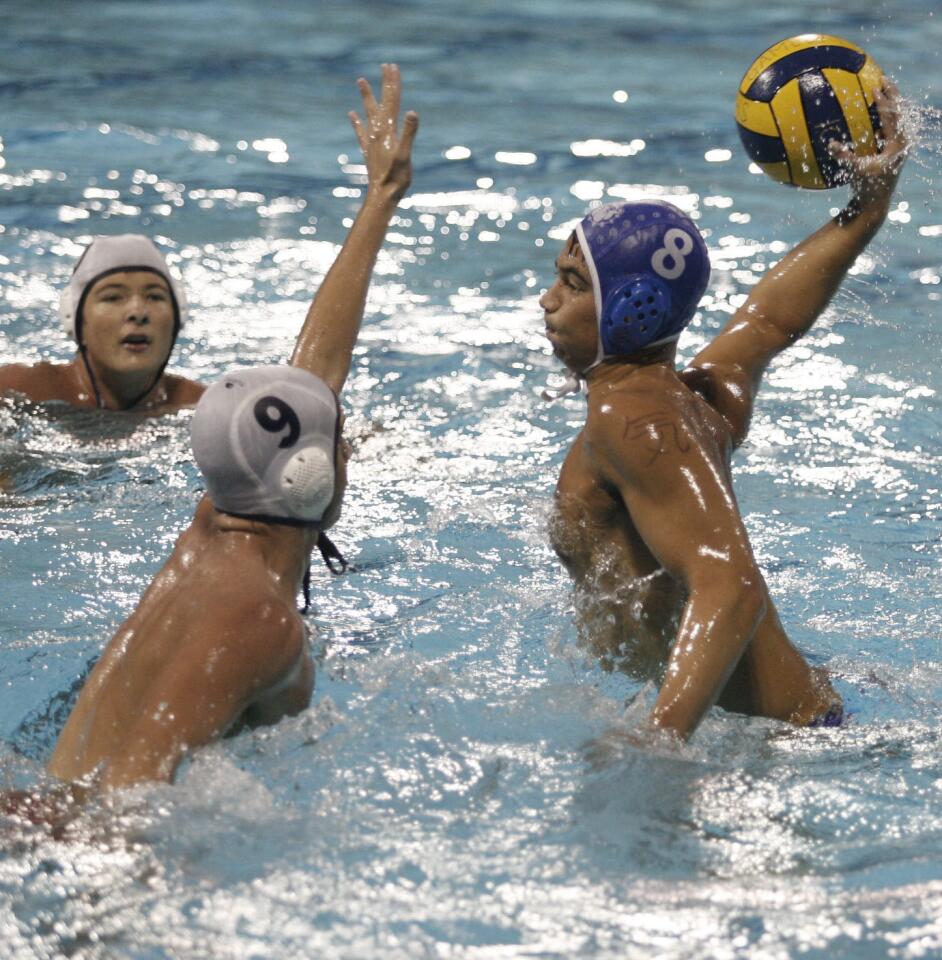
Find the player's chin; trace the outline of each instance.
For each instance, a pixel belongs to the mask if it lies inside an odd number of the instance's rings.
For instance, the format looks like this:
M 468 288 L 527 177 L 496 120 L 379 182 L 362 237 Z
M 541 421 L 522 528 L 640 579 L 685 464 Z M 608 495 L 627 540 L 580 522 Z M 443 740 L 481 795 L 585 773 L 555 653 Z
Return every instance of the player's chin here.
M 164 363 L 168 356 L 169 351 L 162 349 L 157 345 L 151 344 L 145 349 L 130 349 L 122 347 L 112 354 L 112 368 L 119 371 L 138 372 L 152 370 L 156 372 Z
M 586 368 L 589 364 L 581 364 L 570 354 L 564 351 L 558 352 L 554 351 L 555 355 L 569 372 L 576 375 L 580 375 Z
M 556 339 L 550 340 L 552 348 L 553 355 L 570 371 L 577 374 L 584 370 L 590 361 L 583 363 L 582 357 L 578 355 L 585 352 L 578 349 L 571 349 Z
M 553 336 L 547 335 L 547 340 L 550 344 L 552 353 L 556 359 L 568 367 L 568 353 L 562 344 Z

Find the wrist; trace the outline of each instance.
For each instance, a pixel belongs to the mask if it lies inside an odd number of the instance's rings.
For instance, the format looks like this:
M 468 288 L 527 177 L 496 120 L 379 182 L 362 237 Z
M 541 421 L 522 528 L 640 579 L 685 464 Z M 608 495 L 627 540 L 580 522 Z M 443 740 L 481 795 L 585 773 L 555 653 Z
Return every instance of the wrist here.
M 403 190 L 382 184 L 372 185 L 368 187 L 363 206 L 386 211 L 390 216 L 397 207 L 404 194 Z
M 861 211 L 870 211 L 887 214 L 899 177 L 902 163 L 887 168 L 880 174 L 863 177 L 851 181 L 852 193 L 850 204 Z
M 848 203 L 836 218 L 838 223 L 843 226 L 852 223 L 856 223 L 877 228 L 883 223 L 889 212 L 892 195 L 892 190 L 877 193 L 864 189 L 855 189 Z

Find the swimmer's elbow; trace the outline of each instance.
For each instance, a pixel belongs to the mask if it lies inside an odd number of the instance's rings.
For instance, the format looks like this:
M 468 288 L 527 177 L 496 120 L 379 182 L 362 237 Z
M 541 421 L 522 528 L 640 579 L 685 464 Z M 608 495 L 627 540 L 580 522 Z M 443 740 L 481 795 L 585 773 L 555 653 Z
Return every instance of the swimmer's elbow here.
M 767 611 L 767 596 L 761 580 L 757 573 L 754 579 L 742 584 L 737 606 L 741 611 L 744 621 L 749 624 L 747 633 L 752 634 L 764 618 Z
M 727 609 L 733 614 L 734 630 L 746 643 L 751 639 L 766 613 L 767 608 L 766 595 L 760 576 L 757 571 L 754 575 L 739 578 L 731 586 Z
M 691 596 L 698 597 L 715 610 L 718 615 L 732 616 L 741 628 L 738 632 L 751 636 L 767 612 L 767 597 L 761 575 L 757 570 L 741 574 L 733 574 L 713 579 L 701 584 L 693 583 L 690 590 Z

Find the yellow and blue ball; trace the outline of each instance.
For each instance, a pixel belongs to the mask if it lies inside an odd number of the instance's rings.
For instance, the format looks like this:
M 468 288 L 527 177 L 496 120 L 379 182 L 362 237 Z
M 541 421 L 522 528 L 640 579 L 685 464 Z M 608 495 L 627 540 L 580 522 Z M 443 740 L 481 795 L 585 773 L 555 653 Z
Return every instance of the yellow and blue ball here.
M 804 34 L 776 43 L 757 58 L 745 74 L 740 85 L 736 105 L 736 122 L 747 154 L 764 172 L 776 180 L 805 188 L 823 189 L 847 182 L 847 173 L 827 152 L 830 141 L 851 143 L 857 156 L 873 155 L 879 148 L 880 122 L 875 103 L 875 93 L 883 83 L 882 71 L 862 48 L 838 37 L 821 34 Z

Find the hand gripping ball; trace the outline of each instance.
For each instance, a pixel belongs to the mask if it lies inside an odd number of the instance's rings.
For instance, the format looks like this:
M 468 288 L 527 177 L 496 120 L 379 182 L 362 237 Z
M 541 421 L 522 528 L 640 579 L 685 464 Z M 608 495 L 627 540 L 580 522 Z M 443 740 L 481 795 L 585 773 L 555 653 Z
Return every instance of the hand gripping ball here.
M 736 122 L 747 154 L 770 178 L 804 188 L 823 189 L 847 183 L 847 172 L 828 154 L 828 142 L 852 143 L 857 155 L 872 155 L 880 150 L 880 125 L 874 97 L 883 82 L 883 73 L 863 49 L 838 37 L 820 34 L 804 34 L 776 43 L 757 58 L 740 83 L 736 104 Z

